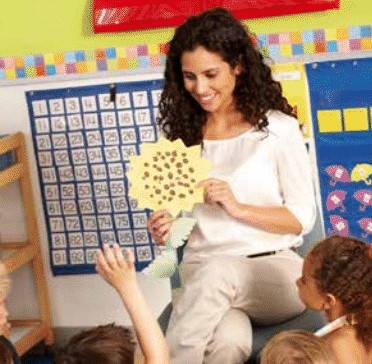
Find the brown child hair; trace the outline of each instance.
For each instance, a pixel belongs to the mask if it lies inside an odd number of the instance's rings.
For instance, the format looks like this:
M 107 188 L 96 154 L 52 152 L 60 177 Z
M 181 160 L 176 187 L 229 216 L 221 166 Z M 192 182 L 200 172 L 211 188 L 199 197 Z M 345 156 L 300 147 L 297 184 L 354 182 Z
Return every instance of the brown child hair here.
M 367 351 L 371 349 L 372 341 L 372 251 L 371 245 L 355 238 L 351 237 L 345 237 L 335 235 L 328 238 L 322 241 L 313 248 L 309 253 L 309 257 L 314 263 L 316 267 L 315 272 L 315 278 L 318 287 L 321 292 L 332 294 L 339 300 L 347 317 L 348 322 L 355 328 L 357 339 L 361 341 L 365 347 Z

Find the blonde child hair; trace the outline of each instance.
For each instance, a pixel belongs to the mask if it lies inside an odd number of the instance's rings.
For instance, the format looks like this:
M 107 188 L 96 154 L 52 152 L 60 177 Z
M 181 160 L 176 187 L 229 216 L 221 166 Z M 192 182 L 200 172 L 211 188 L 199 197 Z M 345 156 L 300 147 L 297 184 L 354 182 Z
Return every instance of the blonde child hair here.
M 0 298 L 4 298 L 7 297 L 8 294 L 10 289 L 10 280 L 7 274 L 4 264 L 0 262 Z
M 300 330 L 291 330 L 289 331 L 283 331 L 271 338 L 262 351 L 260 357 L 260 364 L 331 364 L 335 363 L 330 350 L 324 338 L 316 337 L 313 333 Z
M 5 266 L 0 262 L 0 318 L 6 320 L 6 316 L 2 317 L 1 316 L 4 315 L 4 311 L 6 312 L 5 302 L 4 302 L 10 290 L 10 280 L 7 274 Z M 0 363 L 7 364 L 13 364 L 13 354 L 7 345 L 1 340 L 0 343 Z M 0 336 L 4 333 L 0 330 Z

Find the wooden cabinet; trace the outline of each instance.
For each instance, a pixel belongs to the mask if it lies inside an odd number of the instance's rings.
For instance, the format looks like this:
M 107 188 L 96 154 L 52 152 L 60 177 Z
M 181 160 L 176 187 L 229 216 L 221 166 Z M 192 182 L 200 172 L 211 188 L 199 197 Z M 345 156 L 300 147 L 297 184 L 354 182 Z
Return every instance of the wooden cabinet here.
M 0 242 L 0 259 L 5 265 L 10 274 L 26 264 L 30 264 L 33 275 L 32 280 L 35 285 L 39 314 L 39 318 L 24 318 L 10 321 L 12 326 L 9 335 L 19 355 L 23 355 L 28 350 L 41 341 L 45 341 L 47 345 L 53 344 L 54 339 L 51 327 L 51 318 L 49 301 L 43 266 L 34 200 L 31 185 L 31 181 L 24 138 L 23 134 L 19 132 L 9 136 L 0 139 L 0 158 L 8 156 L 12 154 L 12 163 L 1 167 L 0 174 L 0 188 L 4 187 L 12 183 L 19 183 L 26 221 L 27 241 L 21 242 Z M 13 286 L 12 289 L 20 300 L 23 300 L 24 304 L 28 304 L 28 297 L 22 297 L 22 292 L 17 290 L 17 286 Z

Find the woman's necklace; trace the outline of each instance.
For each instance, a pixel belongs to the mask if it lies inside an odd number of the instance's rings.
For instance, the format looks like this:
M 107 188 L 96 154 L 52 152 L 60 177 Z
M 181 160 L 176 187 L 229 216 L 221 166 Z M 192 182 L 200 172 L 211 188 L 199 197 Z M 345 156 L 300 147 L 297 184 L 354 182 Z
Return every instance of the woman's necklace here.
M 346 315 L 344 316 L 342 316 L 331 322 L 322 328 L 318 330 L 313 334 L 316 336 L 322 337 L 338 329 L 349 325 L 349 323 L 347 320 Z

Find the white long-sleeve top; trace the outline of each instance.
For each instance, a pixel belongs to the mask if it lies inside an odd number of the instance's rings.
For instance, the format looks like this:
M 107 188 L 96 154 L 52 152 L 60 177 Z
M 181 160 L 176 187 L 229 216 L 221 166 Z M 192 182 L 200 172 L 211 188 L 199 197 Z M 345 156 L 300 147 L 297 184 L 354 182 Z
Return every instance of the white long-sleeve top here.
M 269 123 L 266 131 L 258 131 L 253 128 L 233 138 L 221 140 L 204 140 L 203 156 L 212 162 L 213 166 L 208 176 L 226 181 L 229 184 L 236 198 L 240 203 L 259 206 L 283 206 L 289 209 L 302 225 L 302 231 L 301 235 L 291 234 L 277 234 L 268 232 L 236 219 L 227 214 L 221 207 L 215 205 L 199 204 L 195 205 L 192 214 L 197 220 L 197 227 L 191 235 L 185 248 L 183 258 L 185 262 L 196 261 L 216 255 L 247 255 L 276 250 L 281 250 L 300 245 L 302 241 L 302 235 L 310 231 L 315 221 L 316 211 L 310 160 L 297 120 L 279 111 L 269 111 L 267 115 Z

